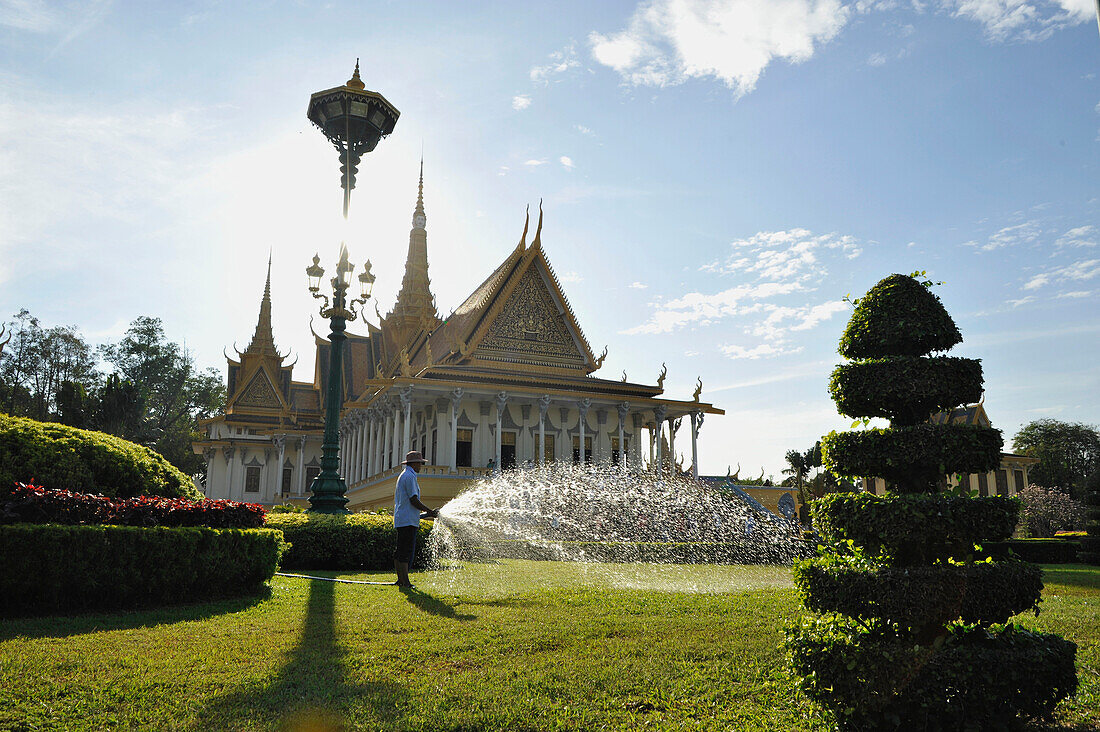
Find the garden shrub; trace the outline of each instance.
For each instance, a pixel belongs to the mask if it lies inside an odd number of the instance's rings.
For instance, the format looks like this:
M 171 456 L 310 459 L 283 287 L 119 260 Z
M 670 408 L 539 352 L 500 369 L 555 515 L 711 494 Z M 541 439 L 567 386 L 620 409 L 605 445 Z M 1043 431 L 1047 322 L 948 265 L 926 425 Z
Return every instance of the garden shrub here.
M 1100 566 L 1100 469 L 1096 469 L 1085 481 L 1086 524 L 1087 536 L 1081 539 L 1081 552 L 1079 557 L 1080 561 Z
M 1007 729 L 1025 719 L 1048 715 L 1057 703 L 1076 690 L 1075 644 L 1053 635 L 1033 633 L 1003 623 L 1018 612 L 1037 611 L 1043 585 L 1039 567 L 1004 557 L 1020 513 L 1020 501 L 1002 496 L 979 498 L 937 493 L 946 473 L 984 473 L 999 465 L 1002 442 L 998 430 L 970 425 L 928 423 L 931 412 L 971 400 L 981 385 L 980 365 L 976 360 L 930 357 L 931 352 L 948 350 L 961 341 L 961 334 L 926 282 L 891 274 L 854 303 L 856 308 L 840 342 L 840 355 L 862 361 L 837 367 L 830 387 L 842 412 L 856 418 L 889 417 L 890 428 L 829 434 L 821 441 L 824 466 L 836 474 L 885 478 L 901 495 L 836 494 L 823 497 L 813 504 L 814 523 L 823 537 L 822 557 L 795 563 L 794 582 L 807 609 L 822 614 L 788 630 L 787 648 L 804 692 L 833 715 L 841 729 Z
M 804 605 L 814 613 L 839 613 L 866 621 L 881 619 L 889 623 L 912 627 L 918 635 L 925 627 L 937 628 L 959 619 L 966 623 L 992 622 L 1004 623 L 1018 613 L 1037 610 L 1043 585 L 1041 568 L 1028 562 L 1005 561 L 955 565 L 915 567 L 865 566 L 848 558 L 826 556 L 797 564 L 793 575 Z
M 0 487 L 10 486 L 17 482 L 30 483 L 82 493 L 100 493 L 111 496 L 124 497 L 143 495 L 198 499 L 202 497 L 190 479 L 155 451 L 109 434 L 0 414 Z
M 267 515 L 265 526 L 281 530 L 290 545 L 279 566 L 284 569 L 340 569 L 347 570 L 370 569 L 392 569 L 396 547 L 396 534 L 392 516 L 377 514 L 353 514 L 284 513 Z M 419 529 L 414 567 L 424 567 L 430 560 L 427 542 L 432 524 L 422 520 Z
M 1078 562 L 1078 553 L 1081 545 L 1080 540 L 1072 538 L 1036 538 L 1034 539 L 1013 539 L 1001 542 L 989 542 L 982 545 L 984 555 L 997 559 L 1010 557 L 1026 562 L 1032 562 L 1040 564 L 1062 564 Z
M 1059 701 L 1076 691 L 1077 683 L 1074 659 L 1076 645 L 1055 635 L 1031 632 L 1014 626 L 953 626 L 937 645 L 914 644 L 911 637 L 880 624 L 867 629 L 853 620 L 834 617 L 806 618 L 788 641 L 794 667 L 802 676 L 799 688 L 830 710 L 841 728 L 855 730 L 1001 730 L 1017 728 L 1019 718 L 1034 719 L 1048 716 Z
M 73 526 L 16 524 L 0 526 L 0 611 L 6 615 L 47 612 L 82 612 L 100 609 L 121 609 L 173 603 L 183 603 L 255 592 L 273 576 L 285 544 L 281 532 L 265 529 L 229 529 L 104 526 Z
M 104 524 L 136 526 L 202 526 L 210 528 L 260 528 L 264 522 L 264 508 L 257 504 L 207 499 L 198 501 L 140 496 L 135 498 L 113 498 L 21 484 L 9 489 L 0 488 L 0 524 L 9 523 Z

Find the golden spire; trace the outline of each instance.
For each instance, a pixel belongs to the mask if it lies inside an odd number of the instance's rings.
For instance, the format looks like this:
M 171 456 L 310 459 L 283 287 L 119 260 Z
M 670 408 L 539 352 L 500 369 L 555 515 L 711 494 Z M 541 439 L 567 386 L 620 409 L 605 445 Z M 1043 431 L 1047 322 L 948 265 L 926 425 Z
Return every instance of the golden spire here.
M 403 280 L 393 309 L 386 319 L 388 325 L 401 333 L 395 336 L 401 341 L 409 338 L 427 322 L 434 326 L 438 321 L 438 316 L 431 291 L 428 270 L 427 248 L 423 199 L 423 161 L 421 161 L 417 203 L 413 214 L 413 227 L 410 232 L 409 245 Z
M 272 257 L 269 251 L 269 258 L 266 281 L 261 303 L 257 325 L 252 340 L 244 353 L 267 354 L 278 354 L 274 342 L 271 321 L 271 310 L 270 287 L 271 265 Z
M 359 90 L 365 90 L 365 85 L 360 78 L 359 65 L 359 60 L 357 57 L 354 71 L 351 79 L 346 82 L 345 86 Z

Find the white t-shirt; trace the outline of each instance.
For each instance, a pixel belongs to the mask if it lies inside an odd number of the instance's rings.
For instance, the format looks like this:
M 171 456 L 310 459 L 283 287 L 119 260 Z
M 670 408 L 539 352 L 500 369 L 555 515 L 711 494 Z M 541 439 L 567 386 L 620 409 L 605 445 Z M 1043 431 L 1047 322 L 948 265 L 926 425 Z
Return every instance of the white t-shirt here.
M 412 497 L 419 497 L 419 489 L 415 471 L 410 466 L 406 465 L 397 482 L 395 491 L 394 522 L 395 527 L 418 526 L 420 521 L 420 511 L 411 502 Z

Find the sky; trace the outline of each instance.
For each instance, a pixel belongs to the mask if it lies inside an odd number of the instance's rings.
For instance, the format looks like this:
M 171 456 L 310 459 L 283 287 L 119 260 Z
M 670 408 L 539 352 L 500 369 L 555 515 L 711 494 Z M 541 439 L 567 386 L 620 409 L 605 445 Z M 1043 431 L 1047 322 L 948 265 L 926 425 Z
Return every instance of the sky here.
M 47 325 L 76 325 L 92 343 L 117 340 L 140 314 L 161 318 L 169 339 L 185 342 L 199 365 L 226 369 L 223 349 L 244 348 L 255 326 L 270 251 L 275 341 L 298 357 L 295 379 L 313 379 L 312 327 L 325 334 L 303 274 L 315 251 L 331 269 L 343 238 L 356 265 L 372 260 L 377 306 L 388 313 L 399 289 L 423 153 L 430 275 L 441 313 L 454 309 L 519 241 L 526 206 L 545 208 L 543 245 L 595 353 L 609 347 L 601 377 L 652 383 L 667 363 L 666 396 L 688 400 L 701 377 L 704 397 L 727 413 L 707 418 L 699 437 L 703 473 L 781 476 L 785 454 L 853 421 L 837 414 L 826 387 L 853 298 L 890 273 L 925 270 L 965 338 L 950 354 L 983 360 L 987 413 L 1009 442 L 1021 425 L 1040 417 L 1100 424 L 1100 44 L 1094 0 L 651 0 L 647 2 L 70 2 L 0 0 L 0 316 L 27 308 Z M 337 155 L 304 117 L 309 94 L 344 83 L 358 57 L 366 88 L 383 93 L 402 113 L 396 128 L 361 164 L 350 221 L 342 222 Z

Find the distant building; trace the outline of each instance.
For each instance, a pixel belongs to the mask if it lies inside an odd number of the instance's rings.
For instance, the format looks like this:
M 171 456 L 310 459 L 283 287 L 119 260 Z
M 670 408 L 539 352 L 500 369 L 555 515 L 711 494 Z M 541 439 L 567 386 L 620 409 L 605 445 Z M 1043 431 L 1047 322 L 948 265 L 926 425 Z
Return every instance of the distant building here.
M 690 401 L 665 398 L 663 372 L 656 385 L 595 378 L 606 355 L 594 356 L 541 244 L 542 211 L 530 245 L 527 222 L 518 245 L 448 317 L 440 318 L 429 284 L 422 171 L 402 284 L 392 311 L 360 336 L 350 333 L 344 347 L 341 464 L 351 511 L 391 506 L 399 464 L 408 450 L 419 450 L 428 460 L 419 477 L 423 497 L 432 506 L 452 497 L 468 482 L 492 470 L 545 461 L 606 462 L 640 470 L 668 464 L 682 420 L 687 416 L 692 470 L 697 476 L 696 434 L 705 414 L 723 414 L 722 410 L 700 400 L 701 384 Z M 329 342 L 315 333 L 314 381 L 292 382 L 291 368 L 276 348 L 271 326 L 270 262 L 255 333 L 249 346 L 228 362 L 226 413 L 203 422 L 204 438 L 193 442 L 194 451 L 207 457 L 207 496 L 263 503 L 304 502 L 320 467 L 324 404 L 331 351 Z
M 996 470 L 986 473 L 965 475 L 966 486 L 969 491 L 977 491 L 978 496 L 1003 495 L 1015 495 L 1029 484 L 1028 471 L 1040 461 L 1036 458 L 1010 453 L 1002 453 L 1000 466 Z M 928 421 L 934 424 L 969 424 L 987 427 L 991 426 L 983 405 L 980 403 L 934 414 Z M 862 490 L 873 492 L 879 495 L 885 494 L 885 481 L 879 477 L 872 480 L 862 479 Z M 948 476 L 948 484 L 953 488 L 958 486 L 957 476 Z

